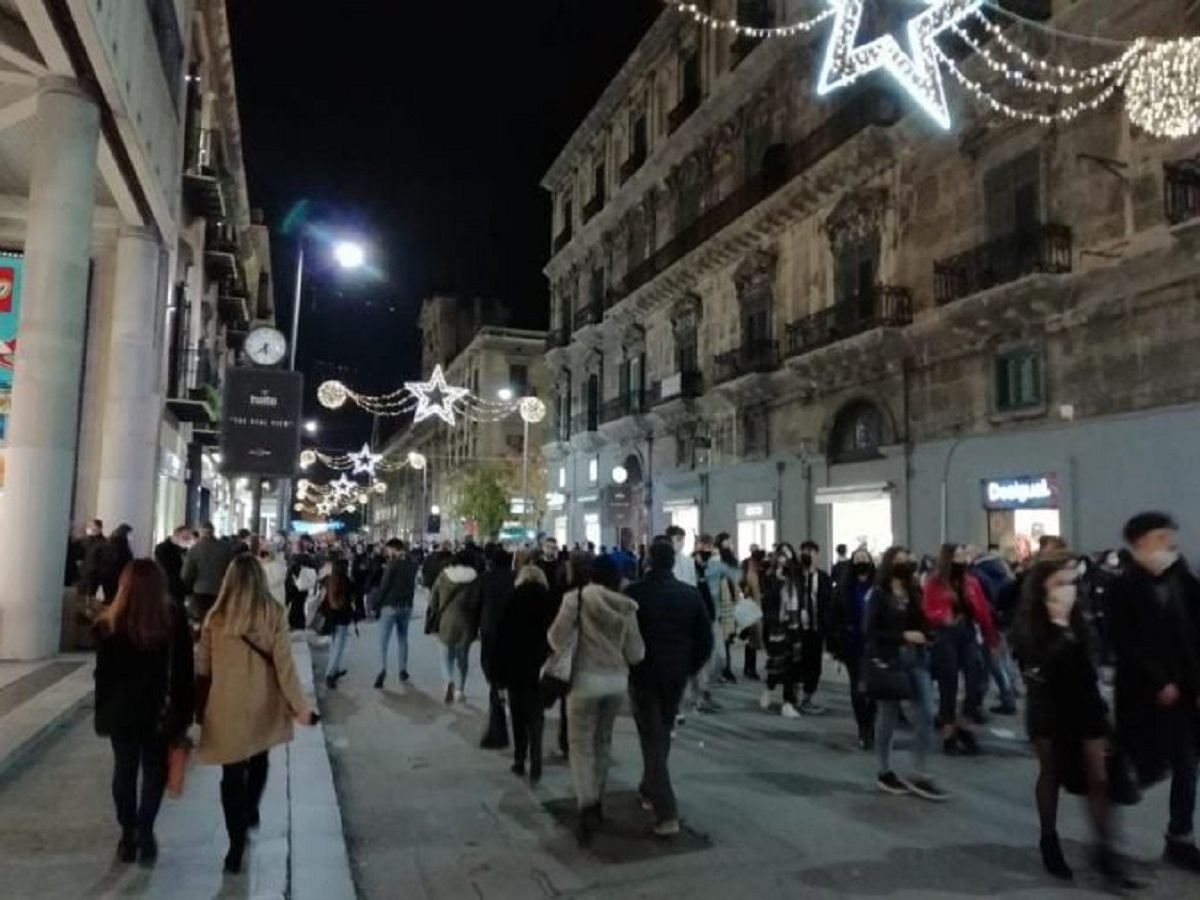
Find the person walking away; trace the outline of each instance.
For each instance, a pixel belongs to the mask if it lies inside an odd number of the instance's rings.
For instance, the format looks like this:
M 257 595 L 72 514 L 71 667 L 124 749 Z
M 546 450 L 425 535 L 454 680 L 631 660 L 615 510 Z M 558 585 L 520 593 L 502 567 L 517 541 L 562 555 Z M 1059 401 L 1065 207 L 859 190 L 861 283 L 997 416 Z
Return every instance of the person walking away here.
M 270 748 L 293 739 L 293 720 L 304 726 L 312 724 L 313 714 L 302 691 L 293 661 L 287 616 L 269 595 L 260 565 L 246 553 L 231 561 L 214 605 L 205 620 L 196 649 L 196 676 L 211 680 L 206 704 L 201 712 L 201 735 L 196 756 L 201 764 L 223 766 L 220 794 L 230 846 L 223 867 L 230 875 L 241 871 L 248 830 L 258 826 L 260 800 L 268 777 Z
M 866 649 L 865 631 L 869 598 L 875 589 L 876 569 L 870 553 L 863 547 L 854 552 L 837 586 L 830 612 L 828 638 L 830 653 L 847 668 L 852 704 L 858 730 L 859 749 L 869 751 L 875 746 L 875 704 L 865 691 L 862 682 L 862 666 Z
M 734 611 L 741 594 L 742 572 L 732 548 L 729 533 L 719 533 L 715 541 L 716 555 L 708 561 L 707 573 L 712 591 L 712 574 L 717 575 L 716 588 L 713 597 L 717 607 L 717 630 L 714 634 L 714 639 L 719 632 L 720 644 L 724 649 L 723 667 L 719 656 L 714 658 L 714 669 L 720 666 L 719 677 L 724 684 L 735 684 L 736 680 L 732 666 L 732 647 L 737 635 Z
M 751 545 L 749 557 L 742 562 L 742 580 L 745 598 L 753 602 L 761 608 L 763 596 L 763 581 L 765 576 L 766 554 L 758 545 Z M 743 675 L 747 680 L 760 681 L 757 663 L 758 653 L 764 648 L 762 619 L 743 631 L 740 635 L 745 642 Z
M 486 568 L 482 577 L 480 627 L 480 648 L 481 666 L 489 686 L 489 708 L 488 723 L 480 743 L 482 749 L 503 749 L 509 746 L 507 719 L 504 699 L 493 672 L 493 659 L 498 625 L 504 609 L 515 589 L 515 575 L 512 556 L 500 544 L 489 544 L 485 549 Z
M 128 524 L 121 524 L 110 534 L 102 556 L 101 573 L 101 586 L 104 592 L 104 604 L 109 605 L 116 596 L 120 578 L 125 568 L 134 559 L 129 539 L 132 529 Z
M 611 754 L 612 731 L 628 686 L 629 667 L 640 663 L 646 653 L 636 618 L 637 604 L 617 591 L 621 576 L 610 557 L 593 558 L 588 569 L 579 574 L 587 584 L 566 594 L 561 608 L 548 633 L 548 641 L 554 652 L 562 652 L 574 634 L 577 642 L 568 701 L 570 768 L 580 816 L 577 834 L 580 845 L 589 844 L 603 819 L 602 804 Z
M 226 543 L 217 539 L 212 522 L 202 522 L 199 528 L 200 536 L 190 548 L 185 556 L 181 577 L 189 596 L 193 617 L 199 624 L 203 622 L 216 601 L 227 568 L 233 555 Z
M 320 578 L 319 571 L 321 564 L 315 551 L 315 545 L 310 537 L 301 537 L 298 547 L 298 552 L 293 555 L 288 570 L 288 576 L 285 586 L 287 602 L 289 628 L 294 631 L 304 631 L 308 624 L 308 613 L 310 602 L 318 587 Z
M 866 665 L 880 664 L 901 669 L 907 674 L 911 688 L 913 736 L 911 772 L 905 780 L 895 774 L 891 760 L 895 732 L 901 717 L 901 701 L 889 698 L 875 700 L 876 714 L 875 736 L 878 759 L 877 788 L 883 792 L 895 795 L 910 794 L 932 801 L 942 801 L 947 796 L 928 774 L 927 762 L 934 731 L 934 701 L 929 655 L 930 627 L 923 610 L 915 560 L 907 549 L 893 546 L 885 552 L 879 568 L 875 589 L 870 595 L 865 630 Z
M 1004 560 L 997 552 L 978 553 L 971 551 L 969 570 L 979 581 L 984 591 L 998 635 L 997 652 L 985 654 L 986 675 L 991 677 L 996 685 L 1000 701 L 990 709 L 996 715 L 1015 715 L 1017 711 L 1014 679 L 1012 675 L 1013 663 L 1008 637 L 1013 625 L 1012 617 L 1003 615 L 1007 587 L 1016 579 Z
M 832 597 L 830 576 L 818 567 L 819 546 L 810 539 L 802 544 L 799 558 L 801 599 L 800 622 L 800 672 L 803 697 L 798 710 L 803 715 L 822 715 L 826 710 L 815 702 L 814 697 L 819 686 L 822 674 L 826 627 Z
M 713 651 L 713 634 L 698 590 L 674 578 L 675 550 L 670 540 L 658 538 L 650 546 L 650 570 L 645 579 L 629 586 L 627 594 L 637 605 L 637 621 L 645 649 L 643 661 L 631 668 L 629 687 L 632 708 L 641 746 L 643 769 L 639 792 L 643 807 L 655 814 L 654 835 L 669 838 L 680 831 L 678 808 L 669 772 L 669 756 L 673 726 L 689 679 L 707 663 Z
M 673 571 L 676 578 L 683 583 L 697 588 L 697 569 L 693 558 L 685 553 L 685 547 L 686 533 L 682 527 L 675 525 L 669 526 L 666 533 L 674 548 L 676 553 L 675 567 Z
M 114 760 L 112 791 L 121 836 L 116 853 L 121 862 L 153 863 L 159 853 L 153 829 L 166 785 L 168 748 L 184 740 L 194 712 L 193 656 L 191 634 L 183 608 L 170 601 L 164 576 L 154 560 L 142 559 L 132 562 L 123 572 L 112 601 L 96 620 L 97 644 L 95 676 L 95 727 L 97 734 L 110 738 Z M 141 796 L 138 800 L 139 770 L 141 774 Z
M 951 755 L 962 752 L 975 756 L 979 751 L 978 741 L 966 725 L 966 718 L 982 704 L 982 660 L 980 634 L 989 651 L 994 651 L 998 640 L 984 592 L 977 579 L 968 573 L 965 547 L 947 543 L 942 547 L 934 570 L 926 580 L 923 593 L 923 610 L 933 629 L 933 667 L 939 686 L 939 713 L 944 751 Z M 960 677 L 964 680 L 968 693 L 964 705 L 964 714 L 960 717 L 957 700 Z
M 79 583 L 81 598 L 86 606 L 96 597 L 102 586 L 104 559 L 107 543 L 102 520 L 96 519 L 88 523 L 84 540 L 82 558 L 79 565 Z
M 348 674 L 341 666 L 351 627 L 354 623 L 354 611 L 353 586 L 345 562 L 335 561 L 323 584 L 323 597 L 321 609 L 327 630 L 331 630 L 331 640 L 325 682 L 327 689 L 336 689 L 341 678 Z
M 454 556 L 448 543 L 436 546 L 426 557 L 421 568 L 422 585 L 432 591 L 442 571 L 454 561 Z M 466 554 L 467 564 L 474 568 L 474 560 L 472 554 Z
M 525 776 L 527 759 L 530 784 L 536 786 L 541 780 L 543 769 L 544 708 L 539 686 L 540 672 L 549 654 L 547 634 L 555 616 L 550 590 L 543 568 L 530 564 L 522 567 L 518 573 L 513 593 L 500 610 L 492 653 L 493 676 L 497 687 L 507 692 L 513 737 L 514 758 L 512 773 Z
M 1082 771 L 1096 846 L 1095 863 L 1111 887 L 1131 887 L 1123 865 L 1113 848 L 1107 763 L 1109 729 L 1106 705 L 1099 691 L 1099 675 L 1093 662 L 1087 625 L 1078 602 L 1078 560 L 1062 552 L 1040 554 L 1025 578 L 1017 628 L 1017 639 L 1029 694 L 1026 710 L 1028 734 L 1036 749 L 1039 766 L 1035 795 L 1041 829 L 1040 850 L 1046 872 L 1064 881 L 1074 877 L 1063 853 L 1057 830 L 1058 796 L 1066 771 Z
M 847 545 L 838 543 L 835 548 L 835 561 L 830 571 L 831 589 L 835 596 L 847 580 L 852 566 L 852 560 L 849 556 Z M 869 553 L 864 546 L 860 546 L 856 552 L 860 550 Z
M 481 599 L 481 587 L 477 571 L 473 566 L 473 553 L 462 549 L 441 573 L 434 584 L 430 602 L 433 616 L 437 624 L 436 633 L 443 646 L 443 670 L 446 682 L 445 703 L 465 702 L 465 690 L 469 667 L 469 650 L 478 633 Z
M 1177 550 L 1177 526 L 1171 515 L 1149 511 L 1132 517 L 1123 529 L 1130 561 L 1108 590 L 1108 612 L 1116 664 L 1115 699 L 1116 723 L 1120 742 L 1132 758 L 1144 783 L 1152 783 L 1170 772 L 1169 816 L 1163 860 L 1185 870 L 1200 874 L 1200 853 L 1193 835 L 1197 785 L 1198 708 L 1200 701 L 1200 586 Z
M 396 636 L 398 647 L 399 679 L 401 684 L 407 683 L 410 677 L 407 670 L 408 654 L 408 628 L 412 618 L 418 572 L 418 567 L 407 546 L 403 541 L 393 538 L 387 542 L 386 551 L 388 562 L 380 583 L 378 594 L 378 612 L 380 624 L 380 669 L 374 683 L 375 690 L 382 689 L 386 678 L 389 646 L 393 631 Z
M 178 604 L 182 607 L 186 604 L 187 590 L 182 577 L 184 557 L 191 542 L 191 531 L 185 526 L 179 526 L 173 531 L 172 535 L 154 547 L 154 559 L 162 569 L 166 579 L 168 594 Z
M 760 702 L 761 708 L 766 712 L 774 704 L 776 690 L 782 690 L 781 715 L 786 718 L 799 718 L 797 689 L 801 678 L 800 658 L 801 650 L 801 570 L 794 550 L 790 544 L 784 543 L 777 547 L 773 564 L 769 569 L 764 585 L 763 622 L 767 655 L 767 680 Z
M 716 650 L 723 642 L 718 619 L 719 607 L 721 567 L 713 556 L 713 538 L 707 534 L 702 534 L 697 539 L 690 563 L 694 572 L 695 584 L 700 593 L 714 633 L 714 653 L 708 664 L 690 679 L 685 706 L 699 713 L 714 713 L 720 710 L 714 700 L 710 687 L 714 674 L 720 676 L 720 659 Z M 684 724 L 684 717 L 681 713 L 676 725 Z M 712 564 L 712 577 L 710 580 L 710 561 Z
M 264 576 L 271 596 L 282 608 L 286 609 L 287 603 L 287 564 L 278 551 L 272 547 L 265 544 L 258 551 L 258 560 L 263 569 Z

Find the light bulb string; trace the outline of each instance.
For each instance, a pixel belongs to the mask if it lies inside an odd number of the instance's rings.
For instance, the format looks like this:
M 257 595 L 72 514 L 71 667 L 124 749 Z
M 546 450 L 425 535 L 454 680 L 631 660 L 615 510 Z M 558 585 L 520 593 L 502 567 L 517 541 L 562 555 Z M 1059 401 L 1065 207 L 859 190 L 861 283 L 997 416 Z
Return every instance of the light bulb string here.
M 985 0 L 984 4 L 989 10 L 1005 17 L 1014 22 L 1052 36 L 1098 46 L 1121 49 L 1125 49 L 1134 44 L 1134 40 L 1124 40 L 1105 38 L 1093 35 L 1086 35 L 1061 29 L 1048 24 L 1027 18 L 1002 6 L 997 0 Z
M 664 3 L 683 15 L 690 17 L 698 23 L 714 30 L 724 30 L 754 38 L 785 37 L 793 36 L 807 32 L 834 16 L 837 10 L 832 6 L 808 19 L 799 20 L 786 25 L 761 27 L 746 25 L 739 21 L 736 16 L 729 18 L 722 18 L 711 14 L 700 8 L 698 4 L 681 0 L 664 0 Z

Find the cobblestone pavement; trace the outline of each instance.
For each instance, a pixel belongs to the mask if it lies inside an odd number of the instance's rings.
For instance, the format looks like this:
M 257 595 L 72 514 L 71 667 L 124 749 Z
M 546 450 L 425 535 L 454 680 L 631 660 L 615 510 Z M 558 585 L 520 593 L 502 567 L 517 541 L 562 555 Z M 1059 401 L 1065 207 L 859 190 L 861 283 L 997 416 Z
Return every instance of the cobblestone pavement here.
M 633 723 L 625 716 L 618 722 L 606 814 L 612 823 L 590 851 L 578 850 L 569 830 L 572 803 L 568 769 L 554 756 L 554 722 L 547 726 L 548 770 L 538 791 L 509 773 L 507 753 L 479 750 L 487 692 L 474 655 L 466 705 L 444 706 L 438 648 L 413 622 L 410 687 L 400 688 L 394 666 L 382 693 L 370 687 L 377 671 L 377 626 L 365 624 L 348 649 L 346 680 L 323 697 L 330 748 L 360 896 L 374 900 L 396 897 L 507 900 L 577 897 L 589 900 L 835 898 L 1083 898 L 1105 896 L 1087 865 L 1087 831 L 1080 799 L 1063 797 L 1060 831 L 1078 874 L 1074 890 L 1050 883 L 1040 869 L 1032 794 L 1034 765 L 1019 737 L 1019 721 L 999 718 L 986 736 L 987 755 L 977 759 L 934 757 L 935 772 L 954 797 L 940 805 L 876 794 L 874 759 L 855 750 L 845 686 L 832 682 L 822 693 L 829 715 L 795 722 L 762 713 L 750 684 L 721 689 L 722 713 L 687 720 L 673 749 L 673 767 L 687 833 L 676 843 L 654 842 L 641 834 L 649 823 L 632 802 L 640 765 Z M 1127 845 L 1150 886 L 1136 895 L 1150 900 L 1200 896 L 1200 879 L 1157 866 L 1166 795 L 1160 787 L 1122 820 Z

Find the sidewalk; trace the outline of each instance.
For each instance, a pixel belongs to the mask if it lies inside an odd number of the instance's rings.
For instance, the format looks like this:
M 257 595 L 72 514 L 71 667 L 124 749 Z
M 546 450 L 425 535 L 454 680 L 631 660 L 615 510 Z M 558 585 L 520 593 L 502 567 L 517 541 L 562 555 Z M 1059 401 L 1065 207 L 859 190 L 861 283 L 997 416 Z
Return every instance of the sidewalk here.
M 14 687 L 24 683 L 23 693 L 34 691 L 29 677 L 69 662 L 74 666 L 58 693 L 91 681 L 91 659 L 78 658 L 18 669 L 15 664 L 0 664 L 0 669 L 0 726 L 8 745 L 10 719 L 19 715 L 27 733 L 41 720 L 42 739 L 11 752 L 12 761 L 0 759 L 0 835 L 0 895 L 4 900 L 122 898 L 281 900 L 285 898 L 351 900 L 355 897 L 322 727 L 298 729 L 294 743 L 271 751 L 271 771 L 261 809 L 262 827 L 253 835 L 242 876 L 224 876 L 221 866 L 227 843 L 219 797 L 220 768 L 192 765 L 182 799 L 165 798 L 156 829 L 161 851 L 157 865 L 148 869 L 116 863 L 114 853 L 118 833 L 110 800 L 111 755 L 106 742 L 94 735 L 90 692 L 67 708 L 49 703 L 44 690 L 16 705 Z M 306 643 L 292 645 L 305 691 L 312 695 L 311 658 Z M 3 715 L 5 690 L 14 709 Z

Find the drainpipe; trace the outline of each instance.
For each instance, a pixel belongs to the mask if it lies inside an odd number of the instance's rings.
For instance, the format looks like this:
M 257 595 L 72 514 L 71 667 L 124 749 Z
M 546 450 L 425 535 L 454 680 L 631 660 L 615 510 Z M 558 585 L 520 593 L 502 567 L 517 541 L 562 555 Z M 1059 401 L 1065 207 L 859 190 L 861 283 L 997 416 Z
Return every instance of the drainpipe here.
M 948 482 L 950 470 L 955 454 L 966 438 L 962 437 L 956 437 L 947 454 L 944 465 L 940 489 L 941 508 L 940 513 L 940 544 L 946 544 L 948 540 L 947 534 L 948 528 Z

